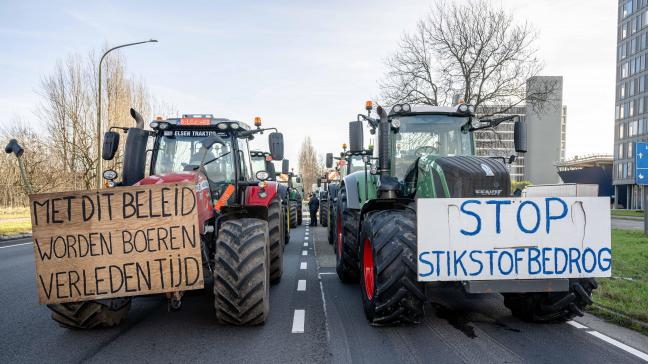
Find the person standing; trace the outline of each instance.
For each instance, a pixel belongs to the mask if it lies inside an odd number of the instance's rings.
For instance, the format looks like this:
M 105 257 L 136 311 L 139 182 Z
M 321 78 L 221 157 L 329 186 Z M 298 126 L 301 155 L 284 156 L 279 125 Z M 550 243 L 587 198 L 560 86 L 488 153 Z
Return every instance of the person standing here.
M 309 201 L 310 221 L 310 226 L 317 226 L 317 212 L 319 208 L 319 200 L 316 195 L 316 193 L 312 193 Z

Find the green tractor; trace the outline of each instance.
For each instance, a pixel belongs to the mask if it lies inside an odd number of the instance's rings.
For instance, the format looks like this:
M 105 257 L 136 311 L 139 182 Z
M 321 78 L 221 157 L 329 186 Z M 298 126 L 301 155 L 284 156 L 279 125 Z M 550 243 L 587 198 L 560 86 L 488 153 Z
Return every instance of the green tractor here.
M 462 103 L 452 107 L 399 104 L 388 110 L 377 107 L 378 118 L 371 118 L 372 107 L 368 102 L 367 115 L 359 114 L 357 120 L 349 123 L 350 147 L 346 157 L 362 159 L 363 170 L 349 173 L 341 182 L 335 212 L 335 230 L 336 272 L 343 283 L 359 282 L 365 314 L 371 325 L 386 325 L 421 322 L 427 297 L 440 282 L 431 282 L 421 278 L 427 273 L 421 272 L 421 261 L 440 268 L 446 260 L 427 260 L 416 236 L 424 233 L 428 236 L 442 235 L 449 231 L 452 220 L 442 225 L 421 212 L 422 203 L 446 203 L 439 199 L 479 203 L 488 199 L 504 199 L 513 205 L 520 203 L 510 199 L 511 181 L 507 164 L 517 157 L 501 158 L 476 157 L 474 131 L 493 127 L 516 118 L 511 116 L 479 120 L 475 115 L 473 106 Z M 592 275 L 582 274 L 579 278 L 554 276 L 550 279 L 512 279 L 472 278 L 452 281 L 453 285 L 470 293 L 502 293 L 505 304 L 516 317 L 535 322 L 561 322 L 582 314 L 585 307 L 591 303 L 591 292 L 598 286 Z M 513 124 L 516 153 L 526 152 L 526 125 L 517 119 Z M 373 134 L 378 134 L 371 158 L 363 146 L 363 121 L 367 122 Z M 449 252 L 447 267 L 452 265 Z M 529 247 L 518 247 L 522 252 Z
M 282 172 L 277 174 L 277 181 L 279 182 L 288 220 L 289 229 L 293 229 L 302 224 L 302 209 L 303 189 L 301 176 L 295 175 L 293 171 L 289 171 L 289 161 L 284 159 L 282 163 Z
M 343 152 L 340 153 L 340 157 L 334 157 L 332 153 L 327 153 L 326 158 L 326 167 L 331 169 L 335 163 L 335 169 L 329 173 L 329 181 L 327 185 L 327 198 L 324 204 L 321 200 L 320 205 L 320 215 L 328 224 L 322 226 L 328 227 L 328 240 L 329 244 L 333 244 L 336 240 L 337 228 L 336 218 L 337 214 L 336 212 L 340 183 L 344 177 L 352 173 L 360 171 L 365 171 L 367 165 L 363 160 L 363 155 L 371 155 L 371 149 L 367 150 L 362 153 L 356 153 L 352 154 L 347 152 L 347 143 L 342 144 Z
M 295 228 L 299 225 L 302 225 L 303 219 L 302 209 L 302 205 L 304 193 L 304 189 L 301 175 L 297 175 L 292 172 L 289 175 L 290 180 L 288 193 L 289 199 L 289 203 L 291 206 L 291 214 L 294 209 L 296 216 L 294 223 L 291 220 L 291 227 Z

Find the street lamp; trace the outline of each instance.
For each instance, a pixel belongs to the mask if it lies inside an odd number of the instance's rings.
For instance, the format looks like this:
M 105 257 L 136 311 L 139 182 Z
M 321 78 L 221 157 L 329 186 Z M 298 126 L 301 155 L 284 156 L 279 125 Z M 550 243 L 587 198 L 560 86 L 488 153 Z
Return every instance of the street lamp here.
M 101 150 L 101 129 L 102 125 L 101 118 L 102 86 L 102 63 L 105 57 L 111 52 L 117 49 L 146 43 L 154 43 L 159 42 L 154 39 L 150 39 L 150 40 L 125 44 L 120 45 L 112 48 L 108 50 L 104 53 L 100 59 L 98 71 L 98 95 L 97 118 L 97 130 L 96 134 L 97 156 L 98 160 L 96 170 L 96 179 L 97 189 L 101 188 L 101 171 L 102 167 Z

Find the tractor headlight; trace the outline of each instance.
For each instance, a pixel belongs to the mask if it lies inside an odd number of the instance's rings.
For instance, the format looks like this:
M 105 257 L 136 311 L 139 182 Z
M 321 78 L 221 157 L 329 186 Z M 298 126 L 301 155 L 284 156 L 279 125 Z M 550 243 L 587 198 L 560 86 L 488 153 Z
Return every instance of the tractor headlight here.
M 266 181 L 269 177 L 269 173 L 266 171 L 258 171 L 256 174 L 256 178 L 261 181 Z
M 158 124 L 158 128 L 161 130 L 167 130 L 169 128 L 170 124 L 166 122 L 159 122 Z
M 159 122 L 155 121 L 154 121 L 149 124 L 149 125 L 151 128 L 152 129 L 157 129 L 159 125 Z
M 468 105 L 464 104 L 462 104 L 458 106 L 458 111 L 464 113 L 468 112 Z
M 411 106 L 408 104 L 403 104 L 402 106 L 402 110 L 403 112 L 407 112 L 407 113 L 411 111 Z
M 109 169 L 108 169 L 103 172 L 103 178 L 109 181 L 115 180 L 117 176 L 117 172 L 113 170 Z
M 400 113 L 403 109 L 402 110 L 402 105 L 398 104 L 396 105 L 394 105 L 392 109 L 392 112 L 396 113 Z
M 219 123 L 218 125 L 217 123 L 217 128 L 221 130 L 226 130 L 228 127 L 229 126 L 225 123 Z
M 475 107 L 472 105 L 468 105 L 468 112 L 472 114 L 476 113 L 475 112 Z
M 231 129 L 236 130 L 240 128 L 239 124 L 237 123 L 230 123 L 229 125 Z
M 391 122 L 392 127 L 395 129 L 396 129 L 400 128 L 401 124 L 400 119 L 392 119 Z

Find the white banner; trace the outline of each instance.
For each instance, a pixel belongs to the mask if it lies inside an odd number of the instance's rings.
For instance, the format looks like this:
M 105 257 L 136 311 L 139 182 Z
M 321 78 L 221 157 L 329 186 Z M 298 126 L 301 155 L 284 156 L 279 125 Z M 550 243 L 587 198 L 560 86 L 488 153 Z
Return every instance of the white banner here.
M 505 198 L 417 199 L 418 281 L 443 281 L 604 277 L 611 277 L 611 227 L 609 197 L 546 197 L 542 198 Z

